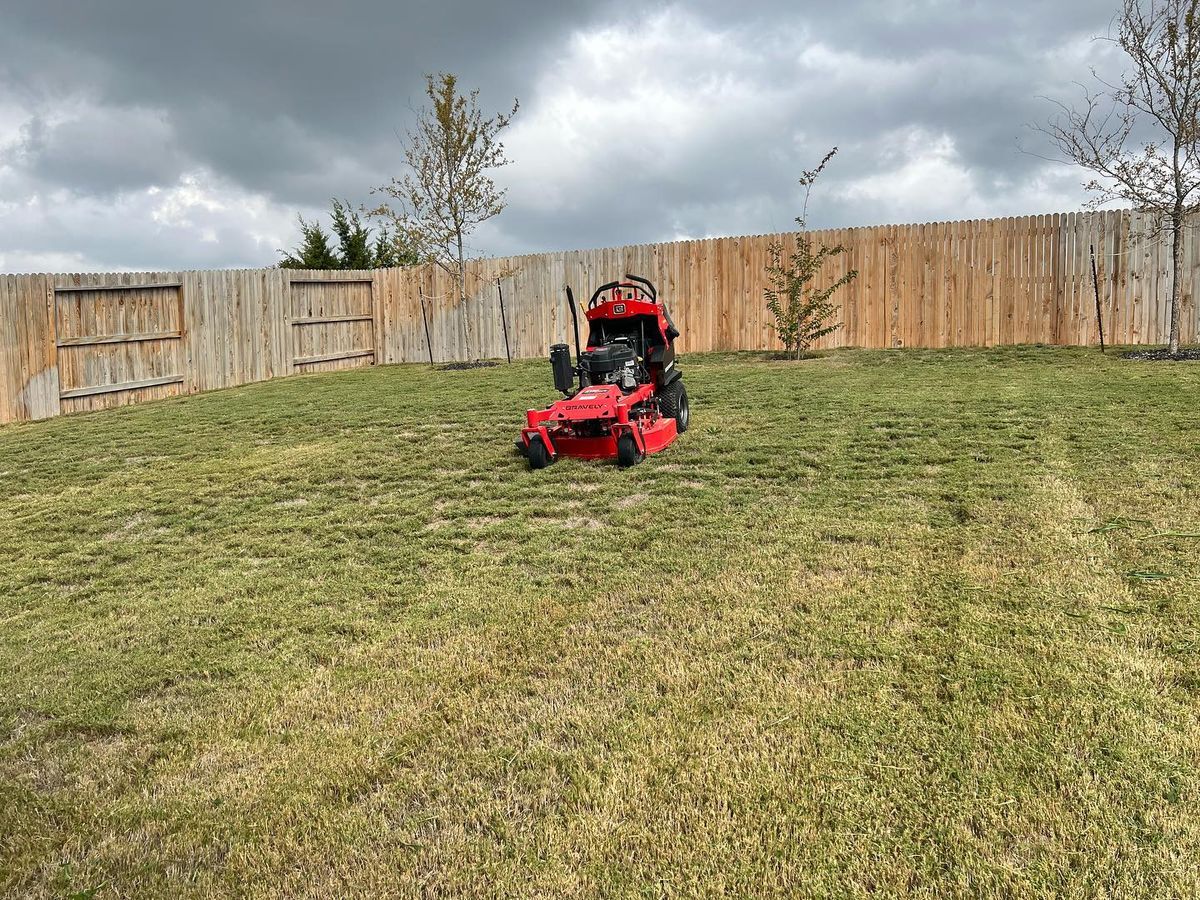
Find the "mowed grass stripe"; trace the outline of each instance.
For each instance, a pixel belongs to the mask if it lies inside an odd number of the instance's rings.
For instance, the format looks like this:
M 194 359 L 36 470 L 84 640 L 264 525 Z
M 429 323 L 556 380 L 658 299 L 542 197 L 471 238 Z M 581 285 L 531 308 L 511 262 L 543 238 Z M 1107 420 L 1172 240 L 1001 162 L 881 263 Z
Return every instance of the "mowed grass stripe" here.
M 525 408 L 552 399 L 545 363 L 448 373 L 408 365 L 306 377 L 0 431 L 0 887 L 17 894 L 326 896 L 367 893 L 481 896 L 762 895 L 1071 896 L 1196 893 L 1198 876 L 1197 541 L 1154 534 L 1200 531 L 1195 395 L 1200 369 L 1126 362 L 1080 351 L 1020 348 L 982 352 L 841 352 L 793 365 L 750 354 L 687 357 L 694 427 L 667 452 L 629 470 L 571 461 L 531 474 L 510 447 Z

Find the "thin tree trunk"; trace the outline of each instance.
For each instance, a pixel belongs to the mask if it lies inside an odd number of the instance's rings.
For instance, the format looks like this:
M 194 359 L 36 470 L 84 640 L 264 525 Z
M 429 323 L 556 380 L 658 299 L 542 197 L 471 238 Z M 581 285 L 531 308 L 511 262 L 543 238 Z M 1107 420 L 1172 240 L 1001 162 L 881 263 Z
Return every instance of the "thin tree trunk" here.
M 1172 214 L 1172 229 L 1173 233 L 1172 254 L 1173 274 L 1170 313 L 1169 353 L 1173 355 L 1179 353 L 1180 333 L 1180 315 L 1183 267 L 1182 252 L 1184 218 L 1182 208 L 1178 204 Z
M 472 342 L 471 337 L 470 319 L 468 314 L 465 284 L 465 267 L 463 241 L 459 234 L 457 244 L 458 298 L 463 317 L 464 327 L 466 361 L 472 362 L 471 346 Z

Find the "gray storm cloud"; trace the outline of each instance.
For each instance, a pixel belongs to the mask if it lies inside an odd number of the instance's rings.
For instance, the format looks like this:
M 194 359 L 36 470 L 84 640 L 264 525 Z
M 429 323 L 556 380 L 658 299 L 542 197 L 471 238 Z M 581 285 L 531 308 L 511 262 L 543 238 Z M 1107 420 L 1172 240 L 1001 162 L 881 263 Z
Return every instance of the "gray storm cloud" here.
M 1112 10 L 1083 0 L 1054 3 L 845 2 L 833 5 L 761 0 L 730 4 L 701 0 L 653 6 L 621 2 L 392 3 L 359 0 L 338 5 L 257 0 L 180 4 L 142 1 L 8 3 L 0 36 L 0 269 L 173 268 L 272 264 L 278 248 L 295 241 L 295 213 L 315 214 L 334 196 L 366 203 L 371 187 L 400 172 L 399 141 L 420 98 L 422 72 L 454 70 L 496 110 L 520 96 L 523 109 L 506 139 L 514 164 L 499 174 L 509 191 L 510 209 L 476 235 L 477 253 L 508 253 L 785 229 L 797 211 L 795 176 L 834 143 L 843 148 L 811 211 L 814 224 L 844 225 L 1041 212 L 1075 207 L 1082 201 L 1078 174 L 1020 151 L 1026 125 L 1047 115 L 1041 95 L 1061 95 L 1092 66 L 1112 63 L 1090 36 L 1106 31 Z

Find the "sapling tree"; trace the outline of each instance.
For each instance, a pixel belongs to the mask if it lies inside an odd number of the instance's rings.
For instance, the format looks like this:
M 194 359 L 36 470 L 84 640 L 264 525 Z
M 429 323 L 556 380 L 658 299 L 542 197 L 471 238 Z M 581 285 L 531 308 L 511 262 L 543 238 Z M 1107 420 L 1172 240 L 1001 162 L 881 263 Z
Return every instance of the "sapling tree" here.
M 832 246 L 815 240 L 807 230 L 808 203 L 816 180 L 837 152 L 834 146 L 815 169 L 804 172 L 799 182 L 805 191 L 802 215 L 795 220 L 799 227 L 793 250 L 789 254 L 780 240 L 768 246 L 769 262 L 766 271 L 768 286 L 764 292 L 767 307 L 775 320 L 773 326 L 788 355 L 798 359 L 819 339 L 838 330 L 843 323 L 833 321 L 839 308 L 832 303 L 833 294 L 857 277 L 857 270 L 849 270 L 834 282 L 824 287 L 817 287 L 814 283 L 828 261 L 843 254 L 846 250 L 841 244 Z
M 1082 102 L 1074 106 L 1056 102 L 1059 112 L 1039 129 L 1049 136 L 1064 159 L 1093 173 L 1085 186 L 1093 195 L 1092 206 L 1118 200 L 1153 215 L 1159 231 L 1167 230 L 1172 238 L 1173 273 L 1170 306 L 1169 354 L 1179 353 L 1184 231 L 1190 215 L 1200 210 L 1200 155 L 1196 152 L 1200 131 L 1200 0 L 1124 0 L 1107 40 L 1128 56 L 1126 70 L 1116 82 L 1110 82 L 1093 72 L 1094 88 L 1085 87 Z
M 387 221 L 408 247 L 412 247 L 422 261 L 435 264 L 452 277 L 456 302 L 462 311 L 467 354 L 471 358 L 472 336 L 467 312 L 466 273 L 467 240 L 477 226 L 499 214 L 506 206 L 505 191 L 497 187 L 490 172 L 508 163 L 500 136 L 520 107 L 515 99 L 510 111 L 485 118 L 479 106 L 477 89 L 461 95 L 455 75 L 444 73 L 426 76 L 426 94 L 430 104 L 419 112 L 414 130 L 408 134 L 404 152 L 408 173 L 376 190 L 396 203 L 384 202 L 372 212 Z

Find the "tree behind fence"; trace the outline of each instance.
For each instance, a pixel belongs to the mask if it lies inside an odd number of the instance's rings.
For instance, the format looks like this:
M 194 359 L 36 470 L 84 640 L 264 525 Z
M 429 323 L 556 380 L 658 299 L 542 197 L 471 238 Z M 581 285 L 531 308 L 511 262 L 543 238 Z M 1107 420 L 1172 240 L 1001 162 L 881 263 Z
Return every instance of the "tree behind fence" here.
M 0 276 L 0 422 L 26 420 L 183 394 L 281 376 L 383 363 L 422 362 L 464 359 L 464 319 L 449 278 L 431 266 L 366 272 L 257 271 Z M 848 249 L 822 276 L 834 281 L 849 267 L 860 273 L 837 297 L 844 327 L 817 345 L 877 348 L 976 346 L 1024 344 L 1088 345 L 1098 340 L 1090 249 L 1096 247 L 1098 287 L 1106 336 L 1112 344 L 1164 343 L 1169 325 L 1170 247 L 1147 216 L 1122 210 L 1006 219 L 831 230 L 814 234 Z M 655 280 L 682 331 L 682 351 L 777 349 L 763 297 L 769 243 L 779 236 L 763 235 L 545 254 L 475 261 L 467 274 L 473 341 L 484 358 L 506 356 L 498 290 L 503 290 L 509 344 L 513 357 L 540 357 L 571 328 L 562 287 L 569 282 L 582 302 L 595 286 L 631 271 Z M 1193 297 L 1200 278 L 1200 245 L 1189 228 L 1185 245 L 1183 341 L 1194 342 L 1200 329 Z M 422 319 L 421 298 L 429 319 L 430 349 Z

